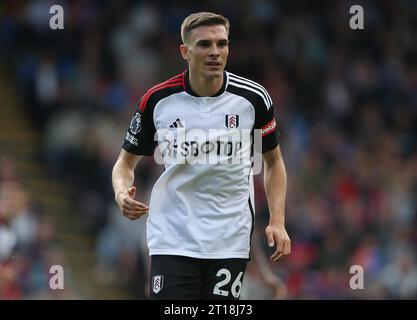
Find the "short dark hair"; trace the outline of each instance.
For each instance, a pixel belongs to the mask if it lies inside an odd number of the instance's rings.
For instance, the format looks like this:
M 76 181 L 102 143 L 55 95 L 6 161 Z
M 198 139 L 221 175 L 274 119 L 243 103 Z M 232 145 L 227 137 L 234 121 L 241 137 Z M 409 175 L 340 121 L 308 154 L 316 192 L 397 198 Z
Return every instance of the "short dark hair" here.
M 192 30 L 201 26 L 223 25 L 229 35 L 230 24 L 228 19 L 222 15 L 209 12 L 198 12 L 192 14 L 185 18 L 181 26 L 181 37 L 184 44 L 187 41 Z

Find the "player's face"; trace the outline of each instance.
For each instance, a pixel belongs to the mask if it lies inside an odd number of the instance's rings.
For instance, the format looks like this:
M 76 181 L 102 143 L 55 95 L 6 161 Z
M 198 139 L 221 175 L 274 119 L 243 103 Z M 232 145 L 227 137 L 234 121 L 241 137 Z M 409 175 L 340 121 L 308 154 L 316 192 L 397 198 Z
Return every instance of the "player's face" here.
M 191 32 L 188 42 L 182 50 L 183 57 L 188 60 L 190 71 L 201 76 L 207 79 L 211 79 L 221 77 L 226 64 L 229 51 L 228 44 L 228 37 L 226 29 L 223 25 L 216 25 L 212 26 L 202 26 L 195 29 Z

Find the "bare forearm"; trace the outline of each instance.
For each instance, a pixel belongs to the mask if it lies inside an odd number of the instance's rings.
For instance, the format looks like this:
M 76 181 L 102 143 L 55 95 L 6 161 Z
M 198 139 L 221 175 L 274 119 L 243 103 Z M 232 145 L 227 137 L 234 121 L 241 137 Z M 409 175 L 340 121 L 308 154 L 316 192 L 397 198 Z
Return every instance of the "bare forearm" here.
M 112 175 L 112 181 L 113 189 L 115 194 L 115 198 L 117 198 L 117 194 L 122 191 L 126 190 L 132 186 L 134 181 L 134 170 L 137 164 L 140 160 L 142 156 L 137 156 L 126 152 L 126 151 L 122 150 L 113 168 Z
M 271 248 L 276 243 L 276 249 L 270 258 L 271 261 L 279 261 L 286 256 L 290 254 L 291 250 L 291 241 L 285 228 L 285 209 L 286 187 L 286 171 L 279 145 L 276 148 L 268 152 L 264 153 L 263 157 L 265 165 L 264 172 L 264 179 L 265 189 L 269 207 L 270 217 L 269 225 L 267 226 L 265 230 L 268 240 L 268 244 Z
M 265 190 L 269 208 L 270 216 L 270 221 L 274 223 L 285 224 L 285 209 L 286 187 L 286 172 L 284 162 L 280 156 L 274 163 L 270 165 L 266 164 L 264 172 L 264 180 Z
M 142 203 L 135 200 L 136 188 L 133 184 L 134 180 L 134 171 L 135 167 L 141 158 L 141 156 L 135 155 L 122 150 L 113 168 L 112 175 L 112 182 L 115 195 L 115 200 L 119 207 L 123 215 L 132 220 L 138 219 L 145 214 L 148 213 L 149 207 Z
M 122 191 L 127 189 L 133 185 L 134 179 L 134 170 L 133 170 L 124 164 L 123 162 L 117 161 L 113 168 L 112 175 L 112 179 L 113 189 L 116 197 L 117 194 Z

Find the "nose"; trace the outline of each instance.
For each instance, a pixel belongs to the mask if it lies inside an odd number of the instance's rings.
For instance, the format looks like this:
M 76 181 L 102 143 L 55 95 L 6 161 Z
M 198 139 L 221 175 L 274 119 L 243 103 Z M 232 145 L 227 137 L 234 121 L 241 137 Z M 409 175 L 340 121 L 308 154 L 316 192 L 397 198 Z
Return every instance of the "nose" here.
M 212 51 L 211 49 L 209 56 L 212 57 L 219 57 L 220 55 L 218 48 L 218 47 L 215 43 L 212 47 Z

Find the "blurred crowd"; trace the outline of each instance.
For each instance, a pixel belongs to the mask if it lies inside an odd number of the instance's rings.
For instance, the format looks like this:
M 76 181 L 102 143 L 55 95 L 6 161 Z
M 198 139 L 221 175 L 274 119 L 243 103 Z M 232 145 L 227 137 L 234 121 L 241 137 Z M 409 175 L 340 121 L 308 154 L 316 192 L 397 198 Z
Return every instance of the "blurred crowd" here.
M 65 261 L 64 254 L 54 241 L 54 227 L 49 219 L 41 214 L 41 209 L 25 187 L 21 177 L 17 172 L 13 162 L 3 159 L 0 168 L 0 300 L 6 299 L 53 299 L 70 298 L 69 290 L 52 290 L 50 286 L 51 273 L 50 266 L 57 264 L 63 265 Z
M 401 1 L 274 1 L 270 0 L 222 1 L 59 1 L 65 10 L 65 29 L 49 30 L 51 1 L 6 1 L 0 5 L 0 37 L 2 62 L 12 66 L 13 74 L 24 98 L 27 114 L 43 135 L 43 159 L 57 177 L 69 179 L 75 210 L 96 240 L 97 279 L 110 284 L 116 282 L 130 290 L 139 298 L 146 297 L 142 287 L 146 283 L 147 257 L 144 229 L 145 219 L 132 222 L 121 216 L 115 204 L 111 186 L 111 172 L 136 103 L 149 87 L 184 70 L 186 66 L 179 53 L 181 22 L 189 13 L 202 10 L 221 13 L 231 20 L 229 70 L 263 84 L 271 94 L 281 132 L 281 146 L 287 167 L 288 180 L 286 222 L 292 241 L 292 254 L 282 264 L 270 265 L 266 259 L 271 252 L 266 246 L 264 230 L 269 218 L 261 176 L 256 177 L 256 228 L 259 239 L 258 252 L 263 258 L 252 260 L 245 278 L 243 297 L 266 299 L 398 299 L 417 298 L 417 47 L 417 1 Z M 140 163 L 135 177 L 140 199 L 147 202 L 151 188 L 162 170 L 151 157 Z M 26 205 L 19 186 L 4 184 L 0 198 L 9 189 L 16 194 L 13 204 L 28 213 L 11 219 L 25 219 L 32 225 L 33 215 Z M 352 4 L 362 4 L 365 17 L 364 30 L 351 30 L 349 9 Z M 364 271 L 364 290 L 350 290 L 350 267 L 360 265 Z M 18 285 L 7 294 L 17 298 L 26 287 Z M 40 251 L 31 247 L 20 257 L 24 260 Z M 0 277 L 11 277 L 9 270 L 3 264 Z M 21 236 L 36 236 L 32 226 Z M 0 243 L 0 256 L 4 246 L 3 239 Z M 141 284 L 132 288 L 131 283 Z

